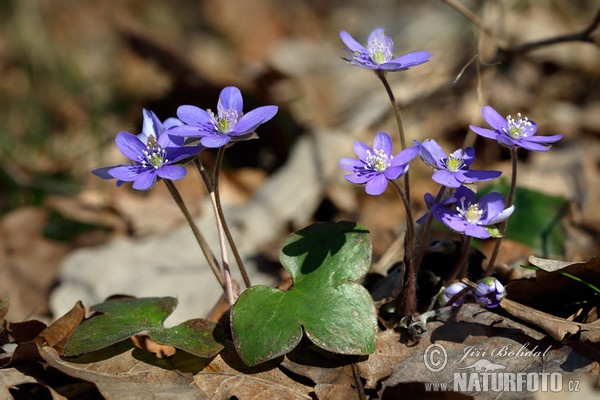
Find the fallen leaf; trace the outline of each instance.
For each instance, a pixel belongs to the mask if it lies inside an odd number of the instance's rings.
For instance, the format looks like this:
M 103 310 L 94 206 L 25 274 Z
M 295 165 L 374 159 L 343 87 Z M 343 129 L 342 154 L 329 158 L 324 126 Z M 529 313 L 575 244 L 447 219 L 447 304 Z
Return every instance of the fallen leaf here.
M 194 384 L 207 396 L 214 399 L 226 399 L 235 398 L 252 400 L 273 399 L 289 400 L 302 399 L 312 399 L 309 393 L 313 391 L 313 387 L 296 381 L 281 370 L 276 362 L 272 361 L 264 363 L 256 367 L 248 367 L 240 359 L 231 342 L 229 342 L 225 349 L 205 368 L 194 376 Z
M 504 298 L 500 303 L 501 307 L 510 314 L 522 320 L 540 327 L 555 340 L 559 342 L 570 339 L 580 332 L 582 324 L 574 322 L 548 314 L 508 299 Z
M 136 349 L 125 351 L 119 349 L 117 354 L 107 358 L 92 361 L 88 358 L 74 359 L 69 361 L 61 359 L 54 348 L 47 346 L 42 346 L 39 353 L 49 365 L 68 375 L 94 383 L 106 400 L 139 399 L 170 399 L 195 400 L 208 399 L 209 397 L 192 384 L 193 380 L 192 373 L 174 369 L 173 365 L 175 361 L 167 359 L 159 359 L 151 355 L 151 359 L 143 358 L 142 362 L 135 356 L 146 357 L 149 353 Z M 153 359 L 159 366 L 149 364 Z M 79 365 L 76 361 L 85 361 Z
M 553 272 L 558 271 L 573 265 L 584 265 L 588 262 L 571 262 L 558 260 L 539 258 L 535 256 L 531 255 L 528 260 L 530 264 L 535 266 L 547 272 Z
M 72 333 L 80 324 L 85 317 L 85 308 L 81 302 L 77 302 L 69 312 L 55 321 L 49 326 L 44 329 L 34 340 L 41 345 L 45 344 L 54 348 L 61 353 L 64 347 L 65 342 Z

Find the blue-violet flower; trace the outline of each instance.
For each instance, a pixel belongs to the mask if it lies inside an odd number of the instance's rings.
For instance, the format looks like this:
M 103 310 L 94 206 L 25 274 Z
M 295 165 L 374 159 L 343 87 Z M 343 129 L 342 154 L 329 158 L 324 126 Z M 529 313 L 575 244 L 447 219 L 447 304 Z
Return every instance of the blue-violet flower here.
M 482 305 L 488 308 L 493 308 L 497 307 L 500 303 L 502 299 L 506 295 L 506 291 L 504 287 L 496 278 L 488 276 L 479 281 L 476 288 L 475 293 L 476 300 Z
M 442 291 L 438 297 L 438 301 L 441 306 L 445 306 L 449 305 L 458 306 L 463 304 L 463 298 L 462 296 L 455 301 L 451 304 L 447 304 L 453 297 L 465 289 L 467 285 L 461 282 L 452 283 Z
M 125 164 L 100 168 L 91 172 L 104 179 L 116 179 L 119 186 L 124 182 L 133 182 L 132 187 L 137 190 L 148 190 L 161 178 L 175 180 L 183 178 L 186 174 L 185 167 L 174 164 L 184 159 L 192 157 L 202 150 L 203 146 L 180 146 L 174 143 L 165 132 L 182 124 L 178 119 L 171 118 L 162 123 L 152 111 L 143 109 L 143 123 L 142 132 L 137 135 L 126 132 L 119 132 L 116 137 L 115 142 L 121 153 L 131 160 L 134 164 Z
M 385 36 L 383 28 L 376 28 L 370 33 L 366 48 L 355 40 L 347 31 L 340 31 L 340 37 L 348 49 L 343 49 L 349 58 L 348 60 L 360 67 L 373 70 L 395 71 L 404 70 L 425 63 L 432 57 L 432 54 L 426 51 L 420 51 L 408 53 L 393 59 L 394 43 L 391 37 Z
M 243 114 L 243 100 L 241 92 L 237 87 L 229 86 L 222 90 L 219 97 L 216 114 L 210 110 L 204 110 L 192 105 L 183 105 L 178 108 L 177 115 L 185 124 L 170 131 L 170 135 L 192 138 L 199 137 L 202 145 L 209 148 L 216 148 L 221 147 L 236 139 L 240 140 L 254 132 L 257 127 L 273 118 L 278 111 L 278 107 L 273 105 L 260 107 Z
M 537 125 L 526 117 L 522 117 L 519 112 L 516 120 L 511 116 L 504 118 L 495 110 L 489 106 L 485 106 L 482 110 L 483 119 L 494 129 L 488 129 L 470 125 L 471 129 L 480 136 L 496 140 L 502 145 L 509 147 L 521 147 L 531 151 L 548 151 L 551 143 L 555 143 L 563 137 L 563 135 L 539 136 L 534 136 L 537 129 Z
M 384 192 L 387 186 L 388 180 L 394 180 L 405 174 L 409 168 L 408 163 L 418 155 L 419 149 L 419 145 L 412 146 L 403 150 L 396 155 L 392 155 L 392 139 L 386 132 L 379 132 L 374 139 L 374 143 L 372 148 L 363 143 L 358 141 L 354 143 L 354 152 L 358 156 L 358 160 L 353 158 L 344 158 L 340 159 L 339 164 L 342 168 L 353 173 L 344 175 L 349 182 L 359 184 L 366 184 L 366 192 L 371 195 L 378 195 Z
M 420 157 L 427 164 L 436 170 L 432 176 L 434 181 L 444 186 L 452 188 L 457 188 L 463 184 L 470 184 L 475 182 L 488 180 L 496 178 L 501 175 L 501 171 L 470 170 L 469 167 L 473 163 L 475 156 L 475 151 L 473 148 L 459 149 L 449 155 L 446 154 L 438 143 L 431 139 L 428 139 L 421 143 Z
M 456 201 L 456 208 L 451 208 L 441 207 L 433 208 L 434 217 L 442 222 L 453 230 L 475 238 L 486 239 L 492 236 L 497 237 L 500 235 L 495 227 L 490 226 L 506 220 L 511 215 L 514 210 L 514 205 L 504 209 L 504 200 L 502 194 L 495 192 L 490 193 L 483 196 L 477 202 L 475 199 L 475 193 L 465 186 L 460 186 L 455 192 L 454 197 Z

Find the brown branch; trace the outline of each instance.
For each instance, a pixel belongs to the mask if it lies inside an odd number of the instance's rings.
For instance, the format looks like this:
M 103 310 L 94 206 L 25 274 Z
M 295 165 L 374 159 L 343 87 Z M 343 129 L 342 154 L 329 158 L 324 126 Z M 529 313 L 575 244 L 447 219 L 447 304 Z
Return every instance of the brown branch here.
M 503 62 L 511 59 L 519 55 L 544 47 L 561 43 L 570 42 L 577 42 L 592 43 L 598 45 L 600 44 L 598 38 L 593 34 L 600 24 L 600 9 L 598 9 L 591 23 L 583 30 L 575 33 L 567 34 L 532 42 L 522 44 L 512 48 L 504 49 L 499 48 L 497 55 L 491 63 Z
M 570 42 L 578 42 L 591 43 L 599 45 L 600 41 L 594 34 L 600 23 L 600 8 L 596 13 L 592 21 L 586 28 L 581 31 L 532 42 L 522 44 L 511 48 L 501 39 L 496 37 L 491 30 L 482 23 L 481 19 L 470 10 L 455 0 L 443 0 L 443 2 L 449 5 L 481 29 L 482 31 L 496 42 L 498 49 L 497 53 L 493 60 L 485 63 L 491 65 L 511 60 L 515 57 L 540 48 L 561 43 Z

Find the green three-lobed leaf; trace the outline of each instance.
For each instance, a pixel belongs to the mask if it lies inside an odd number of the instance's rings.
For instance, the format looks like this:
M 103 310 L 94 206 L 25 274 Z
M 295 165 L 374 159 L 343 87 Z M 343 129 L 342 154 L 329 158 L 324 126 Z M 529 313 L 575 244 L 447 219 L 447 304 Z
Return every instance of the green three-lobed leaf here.
M 264 286 L 255 286 L 245 291 L 234 305 L 232 313 L 232 328 L 234 341 L 241 358 L 249 365 L 256 365 L 287 353 L 297 346 L 304 333 L 316 345 L 328 351 L 343 354 L 369 354 L 375 350 L 375 339 L 377 331 L 376 311 L 371 296 L 363 286 L 355 282 L 367 273 L 370 267 L 371 248 L 368 230 L 363 226 L 350 222 L 314 224 L 289 236 L 284 242 L 280 256 L 282 264 L 294 279 L 294 286 L 287 292 Z
M 109 300 L 91 307 L 90 310 L 102 313 L 83 322 L 73 333 L 65 345 L 64 352 L 65 356 L 72 356 L 98 350 L 122 341 L 136 334 L 145 334 L 153 340 L 160 344 L 173 346 L 200 357 L 211 357 L 217 354 L 223 348 L 224 334 L 220 325 L 211 321 L 199 319 L 189 320 L 170 328 L 165 328 L 163 324 L 165 320 L 173 311 L 177 304 L 177 299 L 170 297 L 160 298 L 125 298 Z

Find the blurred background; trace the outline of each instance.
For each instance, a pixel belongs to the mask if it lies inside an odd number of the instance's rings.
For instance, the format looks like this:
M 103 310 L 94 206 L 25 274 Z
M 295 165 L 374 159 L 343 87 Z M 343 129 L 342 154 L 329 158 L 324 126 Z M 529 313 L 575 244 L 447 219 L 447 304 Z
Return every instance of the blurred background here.
M 256 192 L 286 167 L 304 137 L 336 143 L 328 150 L 316 145 L 327 175 L 314 182 L 300 172 L 311 159 L 299 162 L 296 191 L 300 193 L 312 184 L 316 193 L 309 201 L 285 212 L 272 209 L 271 233 L 251 255 L 267 274 L 279 275 L 267 265 L 276 263 L 279 242 L 288 232 L 314 220 L 353 219 L 367 225 L 373 233 L 374 261 L 386 253 L 403 227 L 403 209 L 393 191 L 374 199 L 345 181 L 337 163 L 338 156 L 352 156 L 352 144 L 356 139 L 369 143 L 379 129 L 395 134 L 395 123 L 385 91 L 373 74 L 345 63 L 339 31 L 346 30 L 363 44 L 373 28 L 383 27 L 396 43 L 396 54 L 425 49 L 436 54 L 428 64 L 388 76 L 400 104 L 409 141 L 435 138 L 450 152 L 466 144 L 476 145 L 479 167 L 509 171 L 508 154 L 493 144 L 468 134 L 468 124 L 482 125 L 480 108 L 488 103 L 503 114 L 523 113 L 538 123 L 540 135 L 561 133 L 566 137 L 547 154 L 521 154 L 520 184 L 570 201 L 564 223 L 567 234 L 560 257 L 576 261 L 596 254 L 600 227 L 598 167 L 600 163 L 600 52 L 594 43 L 569 42 L 550 46 L 498 62 L 497 44 L 512 46 L 582 30 L 590 24 L 598 6 L 598 1 L 462 1 L 495 36 L 482 35 L 481 29 L 446 2 L 434 0 L 327 1 L 251 0 L 137 0 L 103 1 L 45 0 L 4 0 L 0 5 L 0 298 L 11 297 L 10 320 L 18 321 L 37 316 L 53 318 L 47 298 L 66 278 L 60 275 L 61 267 L 74 251 L 105 247 L 122 237 L 133 243 L 168 234 L 185 222 L 162 185 L 142 194 L 91 175 L 93 168 L 125 162 L 113 141 L 118 131 L 140 132 L 142 107 L 155 111 L 161 120 L 173 116 L 182 103 L 215 109 L 220 89 L 231 84 L 242 89 L 246 110 L 271 103 L 281 107 L 277 117 L 259 129 L 260 139 L 237 145 L 227 152 L 222 186 L 224 201 L 233 209 L 257 200 Z M 210 214 L 200 201 L 205 195 L 197 175 L 177 183 L 194 215 Z M 437 190 L 426 167 L 414 165 L 412 197 L 418 214 L 423 210 L 422 193 Z M 520 260 L 532 250 L 513 245 L 502 262 Z M 138 278 L 132 285 L 145 285 L 140 266 L 130 266 Z M 202 158 L 211 168 L 215 154 L 207 150 Z

